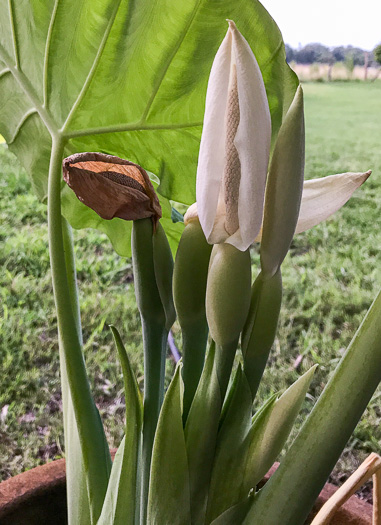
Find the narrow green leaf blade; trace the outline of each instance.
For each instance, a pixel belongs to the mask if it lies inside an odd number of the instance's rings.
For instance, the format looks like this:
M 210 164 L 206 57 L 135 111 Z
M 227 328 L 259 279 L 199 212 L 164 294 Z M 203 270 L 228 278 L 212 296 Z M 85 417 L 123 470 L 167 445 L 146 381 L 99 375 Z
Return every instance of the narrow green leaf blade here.
M 63 358 L 61 361 L 61 379 L 63 403 L 65 442 L 66 472 L 68 519 L 70 525 L 78 523 L 79 524 L 91 523 L 90 512 L 90 507 L 87 489 L 86 474 L 82 457 L 82 451 L 70 392 Z
M 237 370 L 232 388 L 231 398 L 222 424 L 218 434 L 216 450 L 208 499 L 207 518 L 208 523 L 239 501 L 240 491 L 240 485 L 237 481 L 243 468 L 242 460 L 245 456 L 247 446 L 245 439 L 250 427 L 252 411 L 252 401 L 250 387 L 240 365 Z
M 247 519 L 247 525 L 254 523 L 265 523 L 269 525 L 299 525 L 303 524 L 315 500 L 327 479 L 379 383 L 381 379 L 381 291 L 380 291 L 314 408 L 305 423 L 276 472 L 255 499 Z
M 113 463 L 107 490 L 100 518 L 96 525 L 134 525 L 136 513 L 139 509 L 137 497 L 137 471 L 138 467 L 143 411 L 141 396 L 124 346 L 118 331 L 114 326 L 110 326 L 118 352 L 123 373 L 126 409 L 126 433 L 119 447 Z
M 185 433 L 189 465 L 192 517 L 192 522 L 197 523 L 205 518 L 208 491 L 215 449 L 222 403 L 218 379 L 215 367 L 215 345 L 213 341 L 207 354 L 204 367 L 196 393 L 186 422 Z
M 249 448 L 246 461 L 246 467 L 242 477 L 242 486 L 244 494 L 256 486 L 273 464 L 286 442 L 295 420 L 299 412 L 312 379 L 316 366 L 316 364 L 287 389 L 284 393 L 271 407 L 266 416 L 259 419 L 255 419 L 247 438 L 249 441 Z
M 182 401 L 181 366 L 178 366 L 174 376 L 166 394 L 161 411 L 155 437 L 151 467 L 151 473 L 148 504 L 148 518 L 147 522 L 151 525 L 161 525 L 165 524 L 184 525 L 191 523 L 189 476 L 188 464 L 182 420 Z
M 226 510 L 225 512 L 212 521 L 211 525 L 241 525 L 245 519 L 252 505 L 254 494 L 250 494 L 247 498 Z

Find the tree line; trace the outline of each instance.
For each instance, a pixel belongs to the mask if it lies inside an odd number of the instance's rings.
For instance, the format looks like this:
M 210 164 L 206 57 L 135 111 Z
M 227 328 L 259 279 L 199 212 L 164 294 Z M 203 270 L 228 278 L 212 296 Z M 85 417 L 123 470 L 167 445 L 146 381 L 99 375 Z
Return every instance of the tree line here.
M 316 63 L 333 64 L 337 62 L 351 63 L 354 66 L 376 66 L 381 63 L 381 44 L 377 46 L 373 51 L 367 51 L 357 47 L 350 46 L 340 46 L 331 48 L 318 43 L 311 43 L 297 49 L 292 48 L 289 44 L 286 44 L 286 57 L 288 62 L 294 62 L 300 64 L 311 64 Z

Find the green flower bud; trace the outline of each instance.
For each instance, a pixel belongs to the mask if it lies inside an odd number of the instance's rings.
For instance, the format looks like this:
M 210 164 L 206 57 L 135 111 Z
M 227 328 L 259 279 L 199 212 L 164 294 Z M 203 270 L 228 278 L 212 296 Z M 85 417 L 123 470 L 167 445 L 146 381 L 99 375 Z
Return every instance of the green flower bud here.
M 228 243 L 214 245 L 209 267 L 206 296 L 206 312 L 210 333 L 213 339 L 218 345 L 225 346 L 237 341 L 247 318 L 250 305 L 251 285 L 251 262 L 249 250 L 241 251 Z
M 205 299 L 208 269 L 210 256 L 212 247 L 207 241 L 197 218 L 187 224 L 181 237 L 176 256 L 174 274 L 173 287 L 175 306 L 180 326 L 190 325 L 199 320 L 205 319 Z
M 299 86 L 279 132 L 270 165 L 266 188 L 261 247 L 261 260 L 262 272 L 267 278 L 272 276 L 277 272 L 287 253 L 294 235 L 298 219 L 303 188 L 305 144 L 303 98 L 303 89 Z

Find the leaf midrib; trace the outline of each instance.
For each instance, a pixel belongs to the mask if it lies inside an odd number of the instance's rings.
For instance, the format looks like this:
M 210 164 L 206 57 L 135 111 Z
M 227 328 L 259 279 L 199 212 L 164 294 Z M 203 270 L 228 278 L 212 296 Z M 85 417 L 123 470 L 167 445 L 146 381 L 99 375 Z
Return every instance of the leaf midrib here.
M 54 4 L 48 31 L 44 57 L 43 88 L 43 103 L 40 102 L 38 95 L 27 77 L 19 67 L 18 53 L 12 5 L 12 0 L 8 0 L 12 38 L 15 56 L 15 65 L 3 46 L 0 43 L 0 56 L 7 69 L 2 71 L 2 73 L 10 72 L 32 104 L 31 108 L 24 114 L 16 128 L 12 140 L 13 141 L 28 117 L 37 112 L 52 137 L 59 137 L 67 139 L 91 135 L 130 131 L 171 130 L 190 128 L 202 126 L 202 121 L 192 122 L 183 122 L 171 124 L 147 124 L 146 118 L 170 66 L 186 36 L 203 0 L 198 1 L 192 12 L 187 24 L 171 54 L 163 71 L 154 87 L 153 91 L 140 120 L 132 123 L 126 123 L 107 126 L 70 131 L 66 131 L 71 119 L 87 91 L 100 60 L 119 8 L 121 0 L 117 2 L 113 15 L 107 26 L 96 56 L 81 90 L 68 115 L 63 126 L 59 129 L 50 111 L 46 108 L 48 78 L 47 73 L 49 48 L 58 4 L 58 0 Z

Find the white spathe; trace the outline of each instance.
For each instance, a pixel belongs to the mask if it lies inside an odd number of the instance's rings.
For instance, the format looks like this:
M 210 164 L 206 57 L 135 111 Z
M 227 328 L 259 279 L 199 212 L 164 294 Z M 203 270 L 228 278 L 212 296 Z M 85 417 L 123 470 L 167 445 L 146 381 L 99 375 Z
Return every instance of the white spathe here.
M 370 170 L 364 173 L 347 173 L 332 175 L 321 178 L 304 181 L 300 211 L 295 233 L 300 233 L 309 229 L 322 222 L 339 210 L 350 198 L 356 189 L 362 185 L 368 178 L 371 174 Z M 184 218 L 185 225 L 198 217 L 198 211 L 196 202 L 188 208 Z M 261 242 L 261 230 L 254 241 Z
M 215 57 L 208 84 L 203 130 L 200 147 L 197 175 L 196 194 L 199 220 L 208 242 L 214 243 L 228 242 L 243 252 L 253 243 L 261 227 L 271 138 L 271 118 L 265 88 L 260 70 L 254 55 L 247 42 L 239 32 L 233 22 L 229 21 L 229 29 Z
M 325 220 L 343 206 L 350 198 L 356 189 L 364 183 L 371 174 L 370 170 L 364 173 L 346 173 L 328 176 L 321 178 L 308 180 L 304 182 L 301 205 L 295 233 L 300 233 L 305 231 Z

